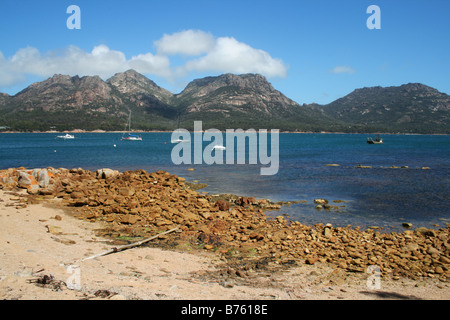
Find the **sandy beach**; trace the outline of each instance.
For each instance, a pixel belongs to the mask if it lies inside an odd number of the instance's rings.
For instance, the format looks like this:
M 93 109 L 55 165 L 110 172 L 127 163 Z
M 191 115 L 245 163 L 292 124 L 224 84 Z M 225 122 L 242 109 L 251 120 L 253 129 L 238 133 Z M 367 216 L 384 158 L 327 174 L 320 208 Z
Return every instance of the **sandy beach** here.
M 431 276 L 412 279 L 407 277 L 387 277 L 375 278 L 367 272 L 349 272 L 323 260 L 308 264 L 279 264 L 275 261 L 260 269 L 254 267 L 239 269 L 221 255 L 205 246 L 200 248 L 160 247 L 156 241 L 152 246 L 141 246 L 87 260 L 82 260 L 115 247 L 117 242 L 100 236 L 98 231 L 105 228 L 106 221 L 81 219 L 75 208 L 68 208 L 61 198 L 48 197 L 42 201 L 26 201 L 26 189 L 11 191 L 3 189 L 0 194 L 0 299 L 13 300 L 71 300 L 88 299 L 131 300 L 186 300 L 306 300 L 339 299 L 365 300 L 380 299 L 450 299 L 450 282 Z M 174 233 L 165 238 L 176 237 Z

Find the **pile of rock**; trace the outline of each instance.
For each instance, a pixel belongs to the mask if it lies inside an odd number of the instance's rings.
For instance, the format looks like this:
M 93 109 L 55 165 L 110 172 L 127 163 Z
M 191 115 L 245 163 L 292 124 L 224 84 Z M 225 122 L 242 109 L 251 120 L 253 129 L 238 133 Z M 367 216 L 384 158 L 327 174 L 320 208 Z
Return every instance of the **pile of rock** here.
M 4 170 L 0 171 L 0 187 L 7 189 L 21 188 L 26 189 L 29 194 L 53 194 L 56 190 L 55 179 L 55 174 L 60 171 L 53 168 L 39 169 L 28 170 L 22 167 L 21 168 Z
M 159 227 L 171 226 L 175 224 L 189 226 L 197 222 L 208 218 L 219 209 L 205 197 L 196 192 L 184 187 L 184 179 L 163 171 L 151 173 L 141 170 L 133 172 L 129 171 L 118 174 L 105 175 L 105 169 L 94 172 L 84 172 L 77 177 L 73 177 L 68 183 L 64 183 L 64 190 L 55 196 L 62 198 L 70 206 L 82 207 L 83 217 L 88 219 L 101 218 L 106 221 L 115 223 L 145 226 L 152 225 Z
M 49 168 L 29 171 L 21 169 L 0 171 L 0 185 L 4 188 L 27 188 L 29 193 L 35 193 L 34 184 L 38 193 L 60 198 L 68 206 L 79 207 L 81 218 L 105 221 L 118 228 L 122 226 L 132 230 L 146 229 L 152 232 L 163 231 L 178 226 L 183 232 L 177 235 L 177 241 L 199 241 L 205 249 L 212 250 L 227 257 L 235 252 L 247 252 L 258 258 L 269 259 L 279 264 L 288 263 L 312 264 L 325 263 L 352 272 L 365 272 L 370 265 L 378 266 L 382 276 L 437 277 L 444 281 L 450 278 L 450 227 L 437 230 L 424 228 L 396 233 L 382 233 L 369 229 L 365 231 L 349 227 L 334 227 L 330 224 L 307 226 L 295 221 L 289 221 L 283 216 L 272 218 L 265 215 L 262 208 L 267 208 L 267 201 L 246 197 L 238 197 L 230 201 L 223 199 L 218 200 L 190 189 L 184 179 L 164 171 L 149 173 L 143 170 L 122 172 L 106 169 L 91 171 L 80 169 L 56 169 Z M 326 206 L 328 201 L 317 200 L 316 205 Z

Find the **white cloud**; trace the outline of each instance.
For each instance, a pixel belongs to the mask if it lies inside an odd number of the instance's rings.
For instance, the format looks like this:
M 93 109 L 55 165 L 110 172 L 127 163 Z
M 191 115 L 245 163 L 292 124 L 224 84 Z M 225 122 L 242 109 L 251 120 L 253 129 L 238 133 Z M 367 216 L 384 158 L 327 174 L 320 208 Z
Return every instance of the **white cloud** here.
M 15 81 L 11 80 L 15 78 L 24 79 L 27 74 L 37 76 L 48 77 L 58 73 L 72 75 L 97 75 L 106 78 L 117 72 L 126 70 L 126 60 L 125 56 L 122 52 L 110 50 L 106 45 L 95 46 L 92 52 L 87 52 L 75 46 L 71 46 L 61 52 L 55 51 L 48 52 L 42 55 L 37 48 L 29 47 L 19 49 L 10 59 L 0 62 L 6 69 L 9 76 L 8 78 L 0 77 L 0 86 L 4 86 L 13 85 Z
M 259 73 L 269 77 L 286 77 L 287 69 L 281 60 L 272 58 L 267 52 L 259 49 L 255 49 L 244 43 L 240 42 L 233 38 L 226 37 L 222 37 L 217 39 L 213 48 L 204 56 L 187 62 L 183 69 L 188 72 L 193 71 L 203 71 L 201 72 L 213 71 L 239 73 Z
M 7 86 L 25 81 L 26 78 L 24 74 L 16 72 L 13 70 L 11 65 L 4 57 L 3 53 L 0 50 L 0 87 L 3 86 Z
M 354 74 L 356 72 L 352 67 L 346 66 L 335 66 L 334 68 L 330 70 L 330 73 L 339 74 L 347 73 L 348 74 Z
M 98 75 L 105 80 L 118 72 L 122 72 L 132 68 L 139 72 L 150 76 L 153 75 L 162 77 L 171 82 L 181 81 L 190 74 L 198 72 L 247 73 L 259 73 L 267 77 L 286 77 L 287 69 L 282 60 L 271 57 L 268 52 L 254 48 L 231 37 L 223 37 L 215 38 L 212 34 L 199 30 L 186 30 L 169 35 L 165 34 L 162 38 L 154 42 L 156 49 L 156 53 L 147 52 L 136 55 L 128 59 L 123 52 L 114 50 L 105 45 L 99 45 L 94 47 L 90 53 L 76 46 L 70 46 L 63 50 L 50 51 L 43 54 L 36 48 L 32 47 L 21 48 L 12 56 L 6 59 L 0 50 L 0 87 L 6 87 L 16 85 L 25 81 L 27 75 L 43 77 L 50 77 L 56 74 L 65 74 L 73 76 Z M 184 65 L 172 67 L 170 58 L 175 55 L 185 55 Z
M 123 71 L 127 70 L 126 63 L 127 61 L 124 53 L 117 51 L 111 50 L 105 45 L 95 46 L 91 53 L 88 53 L 76 47 L 70 47 L 68 52 L 60 58 L 54 67 L 55 69 L 53 73 L 60 73 L 62 72 L 57 72 L 61 67 L 67 63 L 70 64 L 66 69 L 67 71 L 62 73 L 87 75 L 98 75 L 103 78 L 111 77 L 115 73 L 114 70 Z
M 190 56 L 197 56 L 206 53 L 214 47 L 215 41 L 214 37 L 212 34 L 199 30 L 186 30 L 180 32 L 169 35 L 165 34 L 160 40 L 154 41 L 157 48 L 159 54 L 174 55 L 180 54 Z
M 160 55 L 154 55 L 150 53 L 142 54 L 132 57 L 130 61 L 128 62 L 129 68 L 135 69 L 137 71 L 144 74 L 151 74 L 161 76 L 165 78 L 170 78 L 172 73 L 170 69 L 170 61 L 168 57 Z

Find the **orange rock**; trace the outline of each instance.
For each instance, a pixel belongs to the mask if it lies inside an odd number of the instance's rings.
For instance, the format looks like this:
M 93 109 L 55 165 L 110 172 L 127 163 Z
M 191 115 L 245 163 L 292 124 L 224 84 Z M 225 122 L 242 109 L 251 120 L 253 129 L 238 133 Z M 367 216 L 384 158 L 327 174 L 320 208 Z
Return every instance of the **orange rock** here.
M 38 184 L 31 184 L 33 185 L 29 185 L 25 188 L 27 188 L 27 193 L 30 194 L 38 194 L 40 190 L 40 188 Z
M 25 172 L 20 172 L 18 182 L 18 187 L 22 188 L 26 188 L 30 185 L 38 185 L 39 187 L 39 183 L 36 180 L 34 176 Z
M 230 203 L 228 201 L 220 200 L 215 203 L 215 207 L 217 207 L 220 209 L 218 210 L 224 211 L 228 211 L 230 208 Z
M 141 219 L 140 218 L 140 217 L 136 215 L 127 214 L 122 217 L 121 218 L 121 223 L 128 224 L 134 224 Z
M 318 257 L 310 257 L 308 258 L 307 258 L 305 262 L 308 264 L 312 265 L 318 261 Z

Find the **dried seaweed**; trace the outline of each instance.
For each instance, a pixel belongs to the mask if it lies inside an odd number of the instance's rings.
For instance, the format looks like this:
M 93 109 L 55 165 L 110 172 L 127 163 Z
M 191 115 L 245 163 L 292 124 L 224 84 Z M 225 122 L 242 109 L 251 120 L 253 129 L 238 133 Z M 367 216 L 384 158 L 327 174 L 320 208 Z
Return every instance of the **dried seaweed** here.
M 65 282 L 60 280 L 56 280 L 53 275 L 49 274 L 51 275 L 43 275 L 37 278 L 28 280 L 29 283 L 35 283 L 37 286 L 45 288 L 49 288 L 55 291 L 60 291 L 64 288 L 62 287 L 67 287 L 66 283 Z

